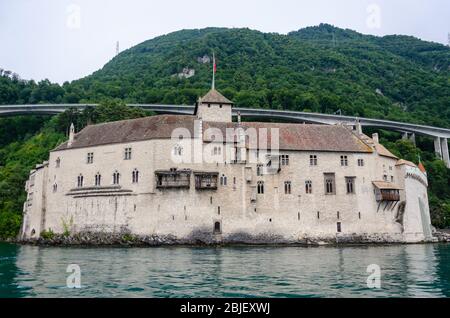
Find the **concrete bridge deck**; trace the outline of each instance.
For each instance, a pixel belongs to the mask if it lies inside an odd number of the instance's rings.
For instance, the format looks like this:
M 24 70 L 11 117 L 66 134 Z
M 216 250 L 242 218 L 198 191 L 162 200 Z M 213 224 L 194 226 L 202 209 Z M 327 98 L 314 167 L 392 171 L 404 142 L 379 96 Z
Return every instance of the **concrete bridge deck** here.
M 266 119 L 275 119 L 296 122 L 301 122 L 332 125 L 339 124 L 350 125 L 354 125 L 358 122 L 364 127 L 379 128 L 401 132 L 405 136 L 413 139 L 416 134 L 434 138 L 434 142 L 436 154 L 445 161 L 450 169 L 450 161 L 448 147 L 448 140 L 450 137 L 450 129 L 392 121 L 380 119 L 360 118 L 356 117 L 315 113 L 311 113 L 288 111 L 265 109 L 239 108 L 233 108 L 234 115 L 240 114 L 244 117 L 248 117 Z M 0 105 L 0 116 L 24 115 L 33 114 L 49 115 L 61 113 L 70 108 L 75 108 L 81 110 L 87 107 L 94 107 L 98 104 L 38 104 L 36 105 Z M 189 105 L 138 104 L 129 104 L 130 107 L 139 107 L 160 114 L 193 114 L 195 106 Z

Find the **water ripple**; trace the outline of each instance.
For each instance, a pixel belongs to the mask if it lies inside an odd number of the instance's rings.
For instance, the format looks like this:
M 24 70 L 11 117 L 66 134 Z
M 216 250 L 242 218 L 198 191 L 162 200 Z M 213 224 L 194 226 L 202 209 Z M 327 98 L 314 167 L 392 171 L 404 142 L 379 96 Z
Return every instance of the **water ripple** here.
M 181 247 L 137 249 L 115 248 L 49 248 L 0 244 L 0 297 L 296 297 L 450 297 L 450 245 L 435 245 L 336 247 L 305 248 L 301 247 L 245 247 L 223 248 L 193 248 Z M 78 264 L 81 269 L 81 289 L 66 288 L 67 270 L 68 264 Z M 378 264 L 381 269 L 381 289 L 369 289 L 366 284 L 368 274 L 366 270 L 369 264 Z

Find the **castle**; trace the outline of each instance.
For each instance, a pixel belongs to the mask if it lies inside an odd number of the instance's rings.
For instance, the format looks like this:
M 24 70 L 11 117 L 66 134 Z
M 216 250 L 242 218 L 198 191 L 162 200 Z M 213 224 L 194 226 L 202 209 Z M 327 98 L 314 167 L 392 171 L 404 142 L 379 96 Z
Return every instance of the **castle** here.
M 170 236 L 181 242 L 194 242 L 198 241 L 239 243 L 384 242 L 420 242 L 432 240 L 432 234 L 427 193 L 427 176 L 423 166 L 399 159 L 379 143 L 378 136 L 366 137 L 357 123 L 351 127 L 302 124 L 243 122 L 240 117 L 234 123 L 232 119 L 233 103 L 213 88 L 207 95 L 199 99 L 194 115 L 162 115 L 88 126 L 76 134 L 72 126 L 68 140 L 50 152 L 49 160 L 33 169 L 26 184 L 27 198 L 25 203 L 21 239 L 38 239 L 42 232 L 51 230 L 55 233 L 128 233 L 138 236 Z

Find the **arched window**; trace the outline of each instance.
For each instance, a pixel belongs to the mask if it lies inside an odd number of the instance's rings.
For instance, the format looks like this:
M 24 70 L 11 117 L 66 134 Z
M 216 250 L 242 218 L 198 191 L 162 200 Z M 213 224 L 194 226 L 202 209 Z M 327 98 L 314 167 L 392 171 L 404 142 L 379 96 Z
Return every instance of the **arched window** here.
M 312 194 L 312 181 L 310 180 L 306 180 L 308 181 L 305 181 L 306 194 Z
M 264 194 L 264 183 L 263 181 L 259 181 L 257 185 L 257 193 L 260 194 Z
M 227 177 L 224 175 L 223 174 L 220 178 L 220 184 L 223 186 L 227 186 Z
M 58 157 L 56 160 L 56 168 L 60 168 L 61 159 Z
M 77 187 L 83 187 L 83 183 L 84 179 L 82 174 L 80 174 L 77 178 Z
M 334 195 L 336 194 L 335 181 L 335 174 L 333 173 L 326 173 L 325 175 L 324 173 L 325 181 L 325 194 L 330 195 Z
M 118 185 L 120 182 L 120 173 L 117 171 L 115 171 L 113 175 L 113 183 L 114 185 Z
M 292 185 L 290 181 L 286 181 L 284 184 L 285 192 L 285 194 L 291 194 L 291 191 Z
M 53 192 L 57 192 L 57 185 L 55 182 L 53 185 Z
M 101 177 L 100 173 L 97 173 L 95 176 L 95 186 L 101 186 Z
M 137 169 L 134 169 L 133 173 L 132 171 L 132 183 L 136 184 L 137 183 L 139 182 L 139 171 Z

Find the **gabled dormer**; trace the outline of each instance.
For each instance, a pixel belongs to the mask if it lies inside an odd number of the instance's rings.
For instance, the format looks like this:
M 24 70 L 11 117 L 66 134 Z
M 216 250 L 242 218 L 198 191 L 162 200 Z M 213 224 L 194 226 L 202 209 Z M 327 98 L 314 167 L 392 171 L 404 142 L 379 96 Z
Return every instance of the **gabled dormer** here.
M 233 102 L 229 100 L 221 94 L 215 89 L 211 89 L 204 97 L 199 98 L 195 110 L 195 115 L 205 121 L 216 122 L 232 122 L 232 112 Z

